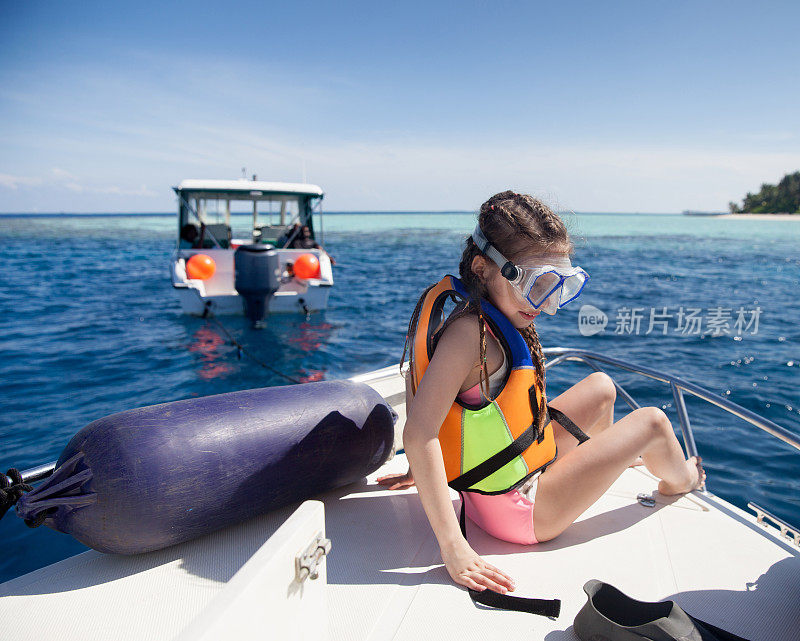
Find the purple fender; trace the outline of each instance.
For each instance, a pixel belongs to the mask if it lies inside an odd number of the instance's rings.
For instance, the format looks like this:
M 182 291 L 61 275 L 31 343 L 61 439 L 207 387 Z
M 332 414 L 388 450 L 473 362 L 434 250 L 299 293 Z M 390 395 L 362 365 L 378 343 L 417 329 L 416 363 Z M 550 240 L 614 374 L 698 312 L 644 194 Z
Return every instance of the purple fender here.
M 75 435 L 61 454 L 52 477 L 19 499 L 16 512 L 29 522 L 44 518 L 44 524 L 102 552 L 129 554 L 155 550 L 188 540 L 268 511 L 359 480 L 381 466 L 392 454 L 395 414 L 379 394 L 365 384 L 348 381 L 329 381 L 241 391 L 133 409 L 96 420 Z

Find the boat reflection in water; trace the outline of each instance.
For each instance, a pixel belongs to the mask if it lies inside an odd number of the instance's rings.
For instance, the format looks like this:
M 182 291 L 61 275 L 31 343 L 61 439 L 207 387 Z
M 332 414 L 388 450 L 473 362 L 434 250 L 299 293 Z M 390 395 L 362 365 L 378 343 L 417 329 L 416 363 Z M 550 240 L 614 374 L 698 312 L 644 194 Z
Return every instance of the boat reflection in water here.
M 305 352 L 316 352 L 326 343 L 336 326 L 326 322 L 322 321 L 320 322 L 302 322 L 297 326 L 299 330 L 297 334 L 289 337 L 287 341 Z
M 258 372 L 258 379 L 253 381 L 253 387 L 280 385 L 296 382 L 305 383 L 325 380 L 327 367 L 306 367 L 303 363 L 324 349 L 337 327 L 321 318 L 298 323 L 288 322 L 276 324 L 271 321 L 266 330 L 252 331 L 243 319 L 226 319 L 224 326 L 217 318 L 212 318 L 192 331 L 189 327 L 195 323 L 187 319 L 187 330 L 192 334 L 186 349 L 194 355 L 199 367 L 196 371 L 199 378 L 204 381 L 221 380 L 229 377 L 237 372 Z M 262 373 L 267 373 L 268 379 L 263 378 Z
M 197 371 L 199 377 L 206 381 L 226 376 L 234 371 L 231 359 L 236 347 L 230 344 L 220 331 L 211 326 L 203 326 L 196 330 L 188 347 L 189 351 L 198 356 L 200 363 L 200 367 Z

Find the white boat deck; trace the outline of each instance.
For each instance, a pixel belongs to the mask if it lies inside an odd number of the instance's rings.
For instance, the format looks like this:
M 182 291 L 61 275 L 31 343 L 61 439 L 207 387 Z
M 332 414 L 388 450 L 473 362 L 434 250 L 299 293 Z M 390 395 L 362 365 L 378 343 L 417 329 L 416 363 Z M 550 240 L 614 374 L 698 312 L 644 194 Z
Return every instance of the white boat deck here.
M 329 637 L 334 640 L 423 639 L 457 640 L 507 638 L 576 640 L 570 624 L 586 599 L 581 587 L 590 577 L 605 580 L 638 600 L 674 599 L 689 613 L 751 640 L 796 641 L 800 627 L 800 549 L 757 524 L 753 517 L 715 497 L 694 493 L 675 500 L 658 497 L 655 509 L 641 506 L 635 498 L 640 492 L 653 493 L 658 483 L 644 468 L 629 468 L 593 507 L 556 540 L 526 547 L 496 540 L 468 522 L 469 541 L 479 554 L 515 577 L 518 595 L 563 600 L 559 619 L 475 607 L 466 591 L 454 586 L 441 563 L 436 543 L 414 489 L 396 492 L 382 489 L 375 480 L 379 475 L 406 470 L 406 457 L 400 453 L 365 481 L 315 497 L 324 503 L 326 535 L 334 546 L 326 561 Z M 90 640 L 173 639 L 216 606 L 238 572 L 293 511 L 296 505 L 172 548 L 129 558 L 90 551 L 0 585 L 3 638 L 19 641 L 49 638 Z M 399 377 L 387 376 L 370 381 L 388 397 L 397 394 Z M 263 638 L 283 638 L 261 628 Z

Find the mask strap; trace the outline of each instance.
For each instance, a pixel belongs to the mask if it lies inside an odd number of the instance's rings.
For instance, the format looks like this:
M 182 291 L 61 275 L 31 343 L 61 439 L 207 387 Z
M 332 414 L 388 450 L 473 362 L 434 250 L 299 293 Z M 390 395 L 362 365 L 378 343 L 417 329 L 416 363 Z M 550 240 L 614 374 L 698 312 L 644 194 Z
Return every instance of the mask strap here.
M 478 223 L 472 233 L 472 237 L 479 250 L 491 259 L 500 269 L 503 276 L 508 280 L 513 282 L 518 279 L 521 275 L 519 268 L 513 263 L 504 257 L 488 240 L 482 231 Z

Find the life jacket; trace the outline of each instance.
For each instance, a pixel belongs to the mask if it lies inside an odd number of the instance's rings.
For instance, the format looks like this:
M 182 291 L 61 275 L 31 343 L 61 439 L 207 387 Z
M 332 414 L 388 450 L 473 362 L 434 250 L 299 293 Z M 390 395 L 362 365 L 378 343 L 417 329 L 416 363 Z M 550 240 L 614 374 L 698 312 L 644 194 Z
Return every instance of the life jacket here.
M 484 299 L 481 305 L 486 322 L 506 353 L 510 371 L 496 398 L 473 406 L 456 398 L 449 410 L 438 434 L 448 483 L 454 490 L 493 494 L 507 492 L 546 468 L 557 456 L 552 424 L 546 416 L 543 429 L 539 429 L 539 407 L 544 390 L 534 368 L 529 348 L 521 334 L 499 310 Z M 413 337 L 410 356 L 412 390 L 414 394 L 433 356 L 435 333 L 444 319 L 444 308 L 448 301 L 467 303 L 469 295 L 459 279 L 448 274 L 423 296 Z
M 502 494 L 521 484 L 554 461 L 557 453 L 550 415 L 581 443 L 590 438 L 559 410 L 545 405 L 546 416 L 539 430 L 539 408 L 544 388 L 536 373 L 528 346 L 520 333 L 499 310 L 486 300 L 481 300 L 484 320 L 500 343 L 510 364 L 510 371 L 496 398 L 473 406 L 455 398 L 440 429 L 438 436 L 443 455 L 448 485 L 460 493 L 467 491 L 485 494 Z M 433 355 L 438 331 L 445 319 L 445 306 L 450 302 L 461 304 L 469 301 L 469 294 L 458 278 L 447 275 L 425 292 L 418 302 L 410 330 L 410 367 L 411 391 L 415 394 Z M 560 611 L 560 600 L 532 599 L 499 594 L 487 589 L 481 592 L 467 589 L 474 602 L 497 608 L 527 612 L 556 618 Z M 466 539 L 466 524 L 463 494 L 459 526 Z

